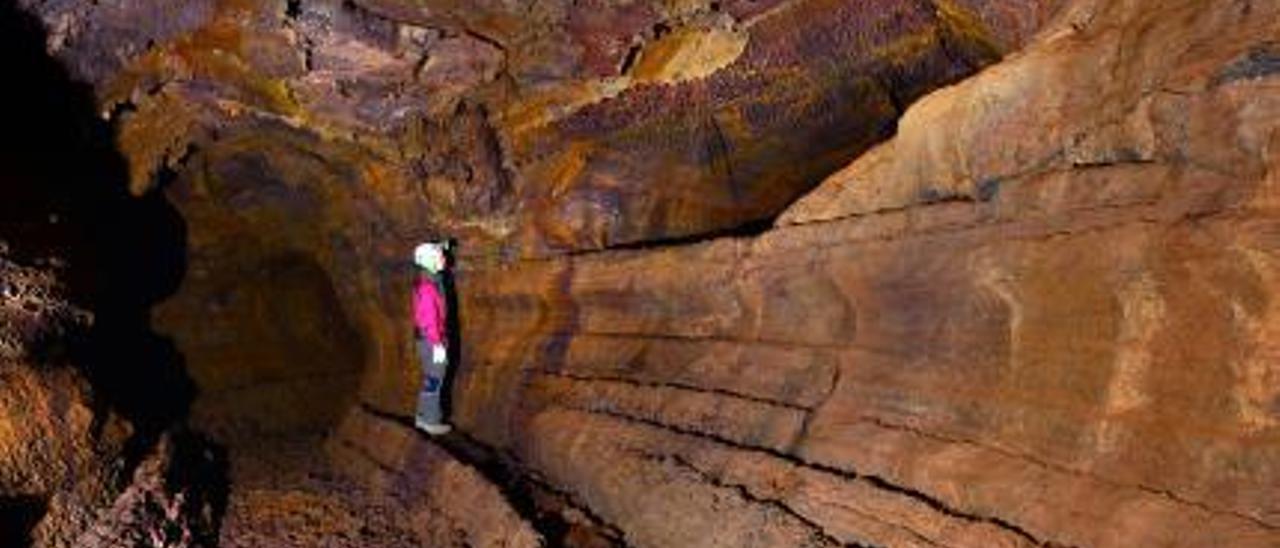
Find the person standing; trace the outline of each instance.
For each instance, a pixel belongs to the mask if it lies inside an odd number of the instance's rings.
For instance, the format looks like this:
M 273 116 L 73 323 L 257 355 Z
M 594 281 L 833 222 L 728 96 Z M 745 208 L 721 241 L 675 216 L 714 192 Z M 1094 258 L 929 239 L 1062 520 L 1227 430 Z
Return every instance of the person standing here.
M 413 294 L 413 317 L 417 349 L 424 374 L 423 384 L 419 395 L 415 426 L 431 435 L 442 435 L 451 431 L 451 426 L 444 421 L 441 395 L 448 368 L 447 335 L 447 302 L 445 298 L 443 279 L 447 265 L 445 251 L 448 244 L 443 242 L 429 242 L 419 245 L 414 252 L 414 261 L 419 270 Z

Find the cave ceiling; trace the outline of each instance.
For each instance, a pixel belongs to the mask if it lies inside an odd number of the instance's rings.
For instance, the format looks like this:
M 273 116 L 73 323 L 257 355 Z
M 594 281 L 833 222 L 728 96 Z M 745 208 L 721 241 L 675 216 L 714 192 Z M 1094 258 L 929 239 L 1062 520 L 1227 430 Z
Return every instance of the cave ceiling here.
M 266 208 L 306 215 L 312 243 L 330 227 L 343 238 L 368 237 L 402 247 L 419 237 L 449 235 L 464 241 L 464 254 L 524 257 L 721 232 L 767 220 L 834 170 L 892 133 L 901 109 L 918 95 L 971 73 L 1024 42 L 1059 2 L 1010 3 L 982 0 L 844 2 L 835 0 L 493 1 L 356 0 L 336 1 L 198 0 L 178 3 L 150 0 L 98 2 L 22 0 L 49 28 L 48 47 L 77 79 L 92 85 L 102 115 L 114 125 L 135 195 L 170 183 L 185 214 L 198 217 L 203 206 L 241 217 Z

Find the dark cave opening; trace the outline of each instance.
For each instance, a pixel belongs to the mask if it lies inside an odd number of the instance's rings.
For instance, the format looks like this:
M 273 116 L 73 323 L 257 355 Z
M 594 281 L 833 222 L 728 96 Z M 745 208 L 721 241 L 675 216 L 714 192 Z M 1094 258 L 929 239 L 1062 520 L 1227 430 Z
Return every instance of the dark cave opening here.
M 5 36 L 2 61 L 26 78 L 3 89 L 9 143 L 0 149 L 4 194 L 0 204 L 0 239 L 6 243 L 11 257 L 18 262 L 59 268 L 71 299 L 94 314 L 93 327 L 73 339 L 69 354 L 92 382 L 101 404 L 122 414 L 137 426 L 135 449 L 139 452 L 153 443 L 161 430 L 184 420 L 194 389 L 185 373 L 183 358 L 167 338 L 151 330 L 149 308 L 175 292 L 186 270 L 186 228 L 184 220 L 160 193 L 134 198 L 126 191 L 126 162 L 115 147 L 112 126 L 97 116 L 92 89 L 71 79 L 60 64 L 45 53 L 45 34 L 39 22 L 6 2 L 0 8 L 0 36 Z
M 46 52 L 46 33 L 40 21 L 9 2 L 0 2 L 0 63 L 23 77 L 3 87 L 0 97 L 6 111 L 6 145 L 0 148 L 0 255 L 19 264 L 49 269 L 61 280 L 68 299 L 92 314 L 92 323 L 37 353 L 42 366 L 75 368 L 92 388 L 94 438 L 108 437 L 112 414 L 128 420 L 128 438 L 113 477 L 121 488 L 150 455 L 167 451 L 173 461 L 163 481 L 192 507 L 211 506 L 214 534 L 223 514 L 231 481 L 226 448 L 254 447 L 261 437 L 305 434 L 314 445 L 351 402 L 364 359 L 363 343 L 344 314 L 326 271 L 305 254 L 282 251 L 230 261 L 204 254 L 192 260 L 188 221 L 161 188 L 137 197 L 129 193 L 127 165 L 116 143 L 116 121 L 100 117 L 92 87 L 74 80 L 61 63 Z M 45 515 L 43 499 L 0 487 L 0 545 L 25 546 Z
M 225 508 L 226 479 L 223 452 L 207 438 L 184 427 L 196 389 L 187 373 L 185 358 L 168 337 L 152 329 L 150 309 L 176 291 L 187 269 L 186 221 L 158 191 L 138 197 L 127 192 L 127 164 L 115 145 L 113 123 L 100 117 L 91 87 L 73 80 L 61 64 L 46 53 L 46 35 L 41 23 L 9 2 L 0 2 L 0 64 L 23 76 L 0 90 L 0 103 L 6 106 L 5 146 L 0 148 L 0 238 L 6 259 L 54 272 L 68 300 L 92 314 L 92 321 L 32 352 L 34 367 L 75 370 L 91 387 L 91 443 L 110 444 L 120 431 L 116 416 L 128 422 L 121 453 L 100 458 L 117 460 L 107 493 L 125 488 L 129 478 L 146 473 L 144 461 L 157 458 L 174 463 L 162 480 L 171 490 L 185 492 L 185 505 L 208 508 L 207 519 L 216 524 Z M 48 534 L 66 534 L 55 530 L 35 533 L 48 518 L 65 523 L 69 502 L 48 496 L 9 492 L 8 477 L 0 487 L 0 537 L 7 547 L 49 542 Z M 43 458 L 68 459 L 64 449 Z M 64 432 L 50 432 L 51 436 L 71 436 Z M 72 480 L 87 471 L 75 470 Z
M 188 368 L 199 390 L 192 409 L 192 424 L 234 448 L 247 446 L 266 437 L 324 434 L 353 401 L 365 358 L 364 341 L 347 316 L 326 270 L 307 254 L 293 251 L 246 253 L 230 249 L 214 249 L 194 257 L 192 271 L 177 295 L 157 308 L 157 326 L 171 334 L 187 358 Z

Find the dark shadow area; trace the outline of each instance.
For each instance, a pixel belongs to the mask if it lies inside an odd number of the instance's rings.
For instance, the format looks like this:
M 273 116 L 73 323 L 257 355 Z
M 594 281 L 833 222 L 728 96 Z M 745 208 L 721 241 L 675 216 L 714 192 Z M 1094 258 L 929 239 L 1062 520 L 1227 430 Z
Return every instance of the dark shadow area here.
M 136 426 L 125 456 L 128 471 L 152 448 L 163 431 L 184 421 L 194 392 L 182 356 L 170 341 L 151 330 L 149 308 L 175 292 L 186 270 L 186 225 L 181 216 L 158 191 L 137 199 L 127 192 L 127 164 L 115 145 L 113 127 L 99 116 L 91 87 L 72 80 L 62 65 L 46 53 L 46 34 L 40 21 L 8 0 L 0 0 L 0 63 L 10 77 L 0 89 L 0 103 L 5 110 L 5 145 L 0 148 L 0 241 L 7 242 L 12 259 L 20 263 L 58 267 L 72 300 L 95 315 L 92 327 L 69 342 L 69 360 L 84 372 L 93 386 L 99 419 L 109 408 L 129 419 Z
M 44 516 L 47 510 L 48 502 L 45 498 L 31 495 L 10 497 L 0 497 L 0 546 L 13 547 L 25 547 L 30 546 L 32 542 L 31 533 Z
M 137 199 L 128 193 L 126 163 L 115 147 L 112 127 L 97 116 L 92 88 L 71 80 L 61 65 L 45 53 L 45 34 L 39 21 L 5 1 L 0 6 L 0 59 L 11 74 L 21 76 L 3 87 L 8 144 L 0 149 L 0 238 L 7 242 L 16 261 L 31 264 L 47 264 L 50 259 L 66 261 L 62 277 L 69 285 L 70 298 L 94 313 L 93 328 L 76 342 L 74 357 L 91 379 L 100 398 L 141 427 L 141 437 L 150 438 L 162 427 L 182 418 L 193 391 L 183 372 L 182 357 L 167 340 L 150 330 L 149 307 L 175 292 L 185 272 L 186 230 L 181 215 L 157 192 Z
M 628 250 L 642 250 L 689 246 L 707 242 L 725 239 L 742 238 L 746 239 L 758 237 L 772 229 L 778 216 L 788 208 L 784 207 L 774 214 L 761 219 L 751 220 L 746 220 L 733 227 L 722 229 L 705 231 L 694 234 L 682 236 L 651 238 L 635 241 L 611 244 L 599 249 L 586 249 L 564 253 L 568 256 L 588 255 L 605 251 Z M 788 202 L 788 207 L 796 200 Z
M 189 279 L 178 293 L 155 310 L 154 322 L 158 329 L 170 334 L 187 357 L 187 370 L 199 390 L 192 404 L 190 423 L 235 453 L 241 450 L 258 451 L 262 441 L 320 434 L 333 428 L 355 397 L 367 358 L 367 343 L 344 308 L 330 273 L 311 254 L 296 250 L 255 250 L 229 235 L 221 246 L 207 243 L 191 259 L 193 268 L 202 273 Z
M 446 318 L 446 340 L 448 356 L 449 370 L 444 379 L 441 394 L 441 405 L 446 421 L 451 421 L 452 411 L 453 387 L 458 376 L 462 355 L 461 317 L 455 279 L 457 250 L 458 243 L 456 239 L 448 239 L 449 244 L 445 251 L 445 262 L 447 267 L 441 276 L 441 286 L 443 290 L 447 313 Z
M 182 429 L 175 433 L 173 462 L 178 463 L 167 471 L 166 483 L 171 491 L 185 493 L 187 507 L 200 509 L 207 508 L 211 510 L 209 529 L 196 532 L 203 537 L 194 539 L 198 546 L 218 546 L 222 517 L 226 515 L 230 493 L 230 460 L 226 449 L 203 434 L 186 429 Z

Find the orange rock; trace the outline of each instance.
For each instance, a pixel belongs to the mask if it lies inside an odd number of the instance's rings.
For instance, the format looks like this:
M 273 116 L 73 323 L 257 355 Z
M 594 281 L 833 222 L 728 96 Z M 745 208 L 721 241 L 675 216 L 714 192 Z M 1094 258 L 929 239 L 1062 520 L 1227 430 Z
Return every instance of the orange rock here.
M 632 251 L 610 251 L 470 270 L 464 299 L 467 364 L 458 383 L 459 424 L 515 454 L 590 504 L 629 535 L 654 545 L 702 542 L 679 536 L 695 529 L 715 539 L 741 544 L 738 521 L 780 510 L 797 529 L 756 525 L 762 536 L 800 530 L 839 542 L 989 546 L 999 544 L 1271 546 L 1279 542 L 1273 493 L 1280 487 L 1280 389 L 1271 342 L 1276 242 L 1277 107 L 1270 40 L 1280 19 L 1271 7 L 1247 9 L 1192 1 L 1164 4 L 1078 1 L 1028 49 L 966 81 L 928 96 L 907 112 L 896 137 L 859 159 L 789 210 L 778 227 L 756 237 Z M 774 406 L 798 416 L 797 430 L 779 429 Z M 710 518 L 703 497 L 715 498 L 734 511 Z M 776 360 L 745 358 L 769 352 Z

